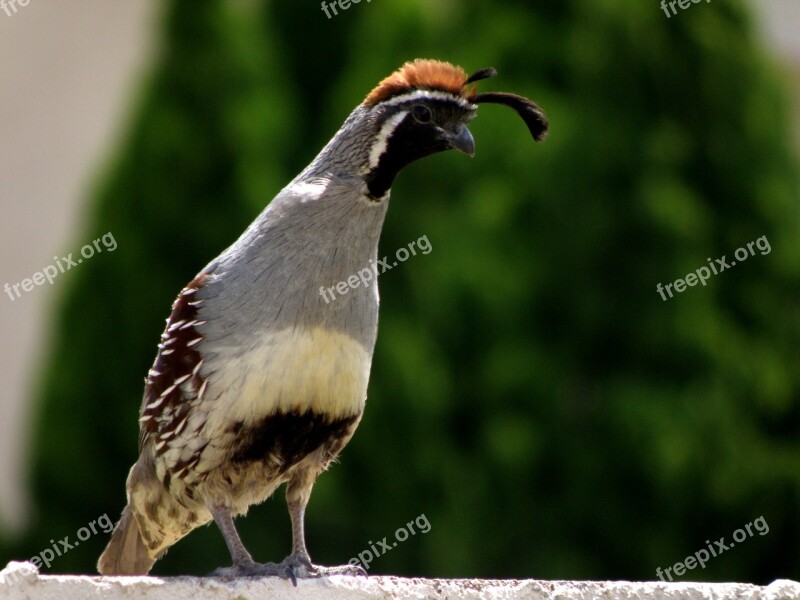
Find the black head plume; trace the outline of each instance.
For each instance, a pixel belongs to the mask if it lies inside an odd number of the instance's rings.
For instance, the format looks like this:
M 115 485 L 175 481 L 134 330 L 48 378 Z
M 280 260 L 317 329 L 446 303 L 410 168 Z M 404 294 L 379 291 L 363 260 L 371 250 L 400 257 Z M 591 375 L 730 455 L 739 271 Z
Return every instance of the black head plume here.
M 525 122 L 535 141 L 543 141 L 546 137 L 549 125 L 543 110 L 534 103 L 526 98 L 515 94 L 507 93 L 490 93 L 476 94 L 474 86 L 472 92 L 466 97 L 473 104 L 490 103 L 503 104 L 515 110 Z M 465 86 L 471 83 L 497 76 L 497 71 L 490 67 L 479 70 L 466 79 Z
M 535 141 L 539 142 L 545 139 L 547 135 L 549 125 L 546 117 L 542 109 L 532 101 L 522 96 L 510 93 L 490 92 L 489 93 L 473 94 L 468 97 L 469 102 L 476 104 L 483 103 L 490 103 L 503 104 L 510 107 L 518 113 L 527 126 Z
M 478 71 L 473 74 L 466 79 L 465 85 L 485 79 L 491 78 L 497 76 L 497 72 L 494 68 L 488 67 L 490 68 L 485 68 Z

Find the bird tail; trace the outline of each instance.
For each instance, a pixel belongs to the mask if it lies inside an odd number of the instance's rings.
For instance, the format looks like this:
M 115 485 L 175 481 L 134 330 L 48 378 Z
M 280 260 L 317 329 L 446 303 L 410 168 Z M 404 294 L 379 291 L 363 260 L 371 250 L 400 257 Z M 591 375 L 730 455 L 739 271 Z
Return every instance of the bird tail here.
M 151 558 L 141 536 L 137 522 L 132 513 L 130 506 L 126 506 L 119 521 L 114 530 L 110 541 L 98 561 L 97 568 L 101 575 L 146 575 L 155 563 L 155 559 Z

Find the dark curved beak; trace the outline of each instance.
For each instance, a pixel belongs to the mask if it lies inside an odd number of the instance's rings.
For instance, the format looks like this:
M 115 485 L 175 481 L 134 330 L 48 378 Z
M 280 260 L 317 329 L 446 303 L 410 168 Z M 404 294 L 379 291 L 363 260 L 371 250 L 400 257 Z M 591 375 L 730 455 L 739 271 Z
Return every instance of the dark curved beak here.
M 470 156 L 474 156 L 475 152 L 475 144 L 474 139 L 471 133 L 465 125 L 460 125 L 452 132 L 449 131 L 444 133 L 443 137 L 447 141 L 451 148 L 458 150 Z

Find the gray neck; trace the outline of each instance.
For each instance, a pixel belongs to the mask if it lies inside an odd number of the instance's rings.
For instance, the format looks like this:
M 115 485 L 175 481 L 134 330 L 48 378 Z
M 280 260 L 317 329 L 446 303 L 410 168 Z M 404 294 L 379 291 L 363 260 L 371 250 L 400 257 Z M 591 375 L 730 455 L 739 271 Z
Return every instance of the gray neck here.
M 383 112 L 375 109 L 369 110 L 360 105 L 353 110 L 337 133 L 320 152 L 315 158 L 295 179 L 292 183 L 316 177 L 323 177 L 331 174 L 344 177 L 357 176 L 363 176 L 368 170 L 369 154 L 376 135 L 380 127 L 379 121 Z
M 329 144 L 306 170 L 280 193 L 236 242 L 205 269 L 211 275 L 206 286 L 197 293 L 199 297 L 207 299 L 200 307 L 200 318 L 208 319 L 207 340 L 223 339 L 232 331 L 243 331 L 233 323 L 245 320 L 253 322 L 245 335 L 257 336 L 265 332 L 297 327 L 334 329 L 359 341 L 371 356 L 377 332 L 378 294 L 375 270 L 378 242 L 388 203 L 388 197 L 379 203 L 362 196 L 363 180 L 354 175 L 332 176 L 328 168 L 323 168 L 325 156 L 337 147 Z M 365 284 L 350 285 L 360 273 L 365 276 L 371 270 L 372 278 Z M 347 137 L 337 136 L 336 146 L 347 143 Z

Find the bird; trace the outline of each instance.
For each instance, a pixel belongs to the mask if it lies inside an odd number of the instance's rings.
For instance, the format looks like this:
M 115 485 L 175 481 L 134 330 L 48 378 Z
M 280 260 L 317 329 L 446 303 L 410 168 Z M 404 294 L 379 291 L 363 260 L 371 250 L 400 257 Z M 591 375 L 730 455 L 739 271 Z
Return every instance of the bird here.
M 468 76 L 462 68 L 441 60 L 415 59 L 402 65 L 373 88 L 309 165 L 287 184 L 232 245 L 209 263 L 177 294 L 146 380 L 139 418 L 139 457 L 129 472 L 126 485 L 127 504 L 96 567 L 102 575 L 144 575 L 177 542 L 199 526 L 215 521 L 231 555 L 232 566 L 217 568 L 211 575 L 223 577 L 277 576 L 289 580 L 338 575 L 367 575 L 359 565 L 327 566 L 313 564 L 305 544 L 304 515 L 316 479 L 328 468 L 354 434 L 363 414 L 377 332 L 379 300 L 377 277 L 331 301 L 318 293 L 319 287 L 344 281 L 375 261 L 393 180 L 404 167 L 423 157 L 452 148 L 473 157 L 476 145 L 467 125 L 482 103 L 504 104 L 517 112 L 536 141 L 545 139 L 549 125 L 543 109 L 525 97 L 505 92 L 476 93 L 476 82 L 496 76 L 495 68 L 482 69 Z M 279 563 L 257 563 L 239 538 L 233 518 L 269 498 L 283 483 L 292 528 L 291 553 Z

